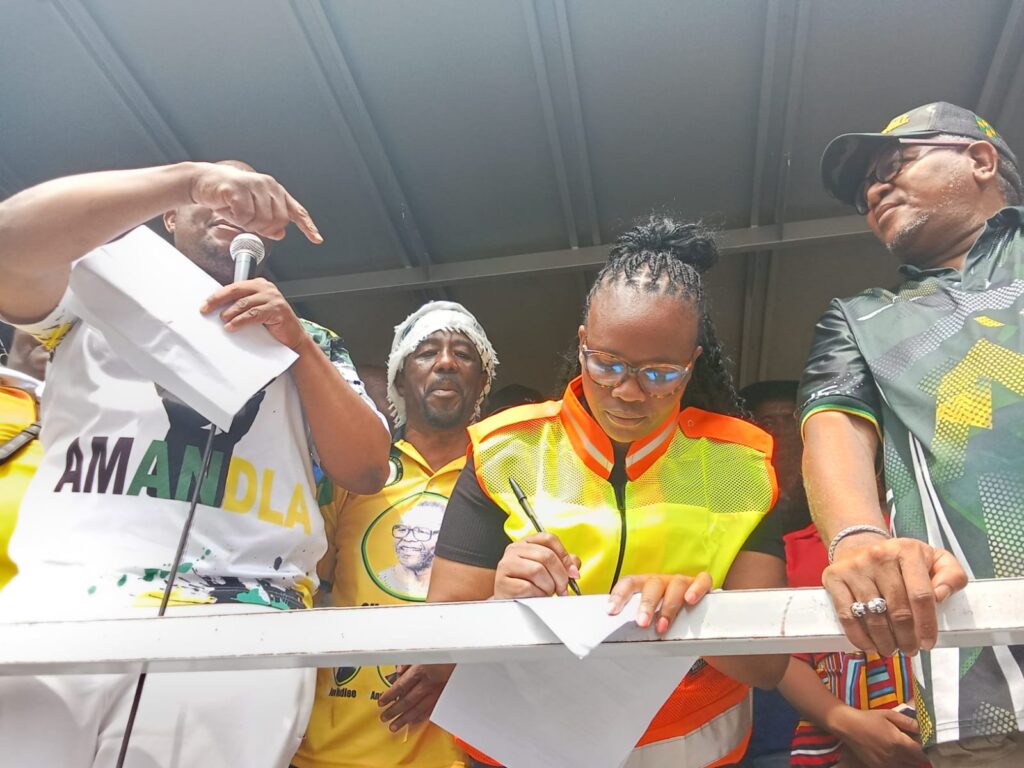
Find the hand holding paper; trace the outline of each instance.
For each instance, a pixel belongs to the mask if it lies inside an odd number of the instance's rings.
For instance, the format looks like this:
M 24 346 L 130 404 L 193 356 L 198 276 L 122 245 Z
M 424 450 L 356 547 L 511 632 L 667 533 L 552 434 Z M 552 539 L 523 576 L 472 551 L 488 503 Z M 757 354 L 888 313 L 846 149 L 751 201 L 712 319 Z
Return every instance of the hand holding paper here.
M 308 338 L 293 309 L 274 284 L 261 277 L 224 286 L 207 298 L 200 309 L 205 315 L 221 307 L 219 315 L 226 331 L 231 332 L 251 325 L 263 325 L 276 340 L 290 349 L 295 350 L 301 342 Z

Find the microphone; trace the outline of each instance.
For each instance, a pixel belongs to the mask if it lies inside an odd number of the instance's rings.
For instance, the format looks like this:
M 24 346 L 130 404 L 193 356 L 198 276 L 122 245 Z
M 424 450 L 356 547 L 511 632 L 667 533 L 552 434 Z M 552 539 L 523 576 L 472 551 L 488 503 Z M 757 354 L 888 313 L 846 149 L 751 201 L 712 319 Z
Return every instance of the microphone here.
M 247 233 L 243 233 L 234 237 L 229 248 L 229 252 L 234 263 L 234 274 L 233 283 L 249 279 L 252 268 L 259 265 L 265 257 L 265 247 L 260 238 L 255 235 Z

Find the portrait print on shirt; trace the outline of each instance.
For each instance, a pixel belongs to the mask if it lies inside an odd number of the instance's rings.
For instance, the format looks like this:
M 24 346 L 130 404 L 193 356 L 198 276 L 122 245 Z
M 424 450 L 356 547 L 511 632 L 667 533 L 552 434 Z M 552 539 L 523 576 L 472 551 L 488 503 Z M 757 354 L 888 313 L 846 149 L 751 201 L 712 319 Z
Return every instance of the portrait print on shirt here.
M 362 542 L 362 559 L 367 572 L 377 586 L 391 596 L 408 601 L 425 601 L 441 523 L 448 500 L 444 496 L 429 492 L 420 492 L 401 499 L 376 517 L 367 529 Z

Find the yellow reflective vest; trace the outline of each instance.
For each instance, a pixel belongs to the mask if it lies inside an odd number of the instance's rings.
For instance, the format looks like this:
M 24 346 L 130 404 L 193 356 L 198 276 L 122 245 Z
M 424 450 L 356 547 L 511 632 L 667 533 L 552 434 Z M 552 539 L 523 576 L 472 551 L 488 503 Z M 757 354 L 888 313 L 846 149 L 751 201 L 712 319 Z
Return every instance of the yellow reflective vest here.
M 614 463 L 611 441 L 581 404 L 582 384 L 578 378 L 569 384 L 562 401 L 525 405 L 502 412 L 470 428 L 474 466 L 481 489 L 506 512 L 505 532 L 514 541 L 536 532 L 512 493 L 508 480 L 512 476 L 525 492 L 541 525 L 560 538 L 568 551 L 582 558 L 579 585 L 584 594 L 607 593 L 620 576 L 651 572 L 693 574 L 707 570 L 719 588 L 744 542 L 776 500 L 778 490 L 771 462 L 773 444 L 770 435 L 745 421 L 693 408 L 677 410 L 645 439 L 632 443 L 625 459 L 626 483 L 616 489 L 609 481 Z M 699 662 L 656 716 L 633 756 L 646 766 L 705 767 L 738 761 L 750 736 L 749 689 Z

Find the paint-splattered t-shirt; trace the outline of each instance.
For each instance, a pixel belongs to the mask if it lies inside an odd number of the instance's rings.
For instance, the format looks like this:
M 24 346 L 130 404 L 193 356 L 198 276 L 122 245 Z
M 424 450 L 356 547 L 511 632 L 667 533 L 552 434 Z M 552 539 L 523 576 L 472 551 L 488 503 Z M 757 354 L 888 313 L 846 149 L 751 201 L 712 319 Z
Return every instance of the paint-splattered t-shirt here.
M 50 617 L 111 614 L 124 607 L 157 605 L 163 592 L 200 465 L 209 430 L 205 419 L 119 358 L 95 328 L 71 314 L 70 293 L 44 321 L 24 327 L 54 352 L 42 404 L 44 458 L 26 495 L 9 551 L 21 570 L 0 602 L 0 620 L 25 614 L 25 594 L 38 595 L 38 613 Z M 215 436 L 209 472 L 200 489 L 200 500 L 170 604 L 244 603 L 285 609 L 308 606 L 317 583 L 315 568 L 327 545 L 315 490 L 311 442 L 296 386 L 286 372 L 253 396 L 236 416 L 229 431 Z M 343 342 L 328 329 L 302 321 L 339 373 L 372 408 Z

